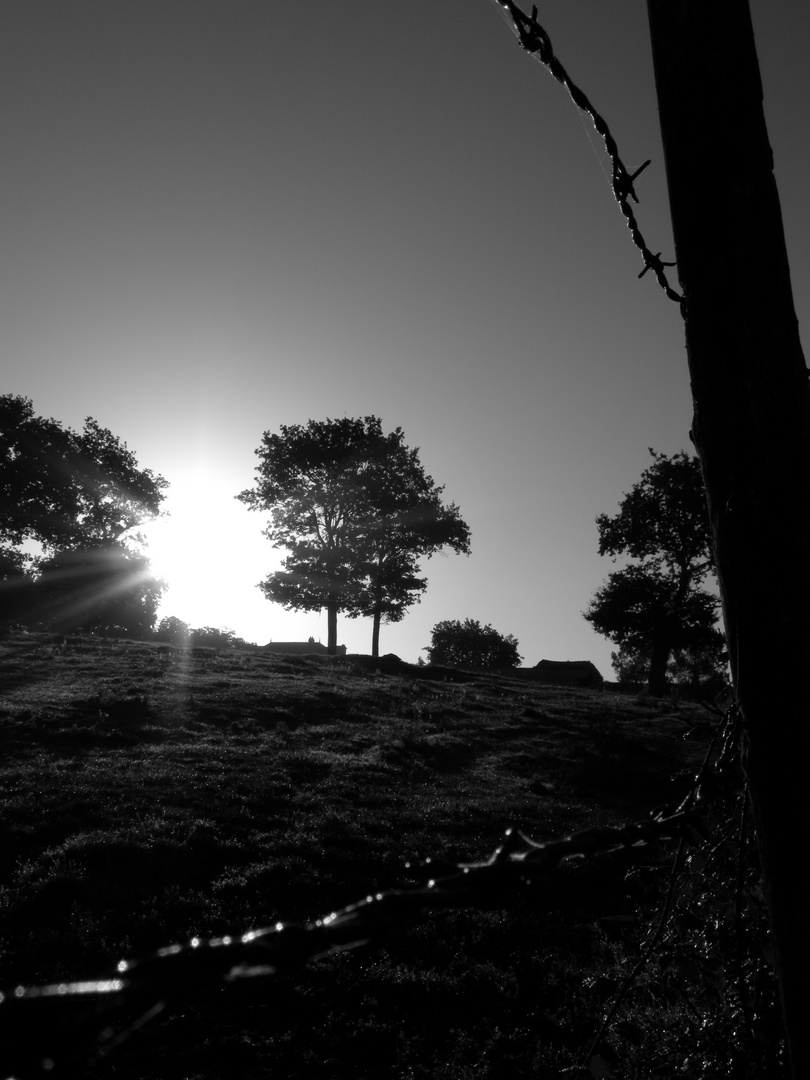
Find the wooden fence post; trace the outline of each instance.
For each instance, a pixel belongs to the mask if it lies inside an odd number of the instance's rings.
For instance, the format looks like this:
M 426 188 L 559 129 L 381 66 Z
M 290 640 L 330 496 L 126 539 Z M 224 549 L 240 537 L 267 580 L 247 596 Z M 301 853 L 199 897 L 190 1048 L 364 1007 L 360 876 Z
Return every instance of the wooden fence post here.
M 734 685 L 744 721 L 744 762 L 767 887 L 788 1043 L 794 1075 L 803 1072 L 806 983 L 810 969 L 810 927 L 805 889 L 800 882 L 810 828 L 808 788 L 808 681 L 810 677 L 810 389 L 795 315 L 781 213 L 764 115 L 757 55 L 747 0 L 648 0 L 656 83 L 680 281 L 694 409 L 693 438 L 701 460 L 708 497 Z M 766 17 L 781 18 L 776 4 Z

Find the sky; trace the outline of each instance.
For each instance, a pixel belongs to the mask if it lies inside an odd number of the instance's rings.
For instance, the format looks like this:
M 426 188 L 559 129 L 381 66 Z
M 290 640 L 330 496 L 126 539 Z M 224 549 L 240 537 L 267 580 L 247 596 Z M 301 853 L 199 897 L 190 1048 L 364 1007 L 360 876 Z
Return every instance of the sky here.
M 168 479 L 167 519 L 152 535 L 155 563 L 171 582 L 161 611 L 196 625 L 227 627 L 248 641 L 326 639 L 326 614 L 285 612 L 255 587 L 284 557 L 260 534 L 265 520 L 234 500 L 253 480 L 262 433 L 314 419 L 377 415 L 387 431 L 397 428 L 471 528 L 471 556 L 437 555 L 424 564 L 429 589 L 401 623 L 382 628 L 381 649 L 415 663 L 439 620 L 471 618 L 517 638 L 525 666 L 547 659 L 591 659 L 608 679 L 613 644 L 593 632 L 581 613 L 614 565 L 598 555 L 597 514 L 613 512 L 657 452 L 688 451 L 691 404 L 681 313 L 644 269 L 609 187 L 610 166 L 598 135 L 540 63 L 523 53 L 495 0 L 306 0 L 129 0 L 11 0 L 0 6 L 0 390 L 30 397 L 36 412 L 79 430 L 88 415 L 125 441 L 141 464 Z M 629 171 L 652 159 L 638 182 L 638 222 L 651 251 L 674 258 L 644 0 L 544 0 L 539 17 L 561 62 L 607 121 Z M 810 149 L 806 140 L 810 12 L 805 0 L 751 0 L 800 327 L 810 315 Z M 338 640 L 352 652 L 370 652 L 371 621 L 339 619 Z

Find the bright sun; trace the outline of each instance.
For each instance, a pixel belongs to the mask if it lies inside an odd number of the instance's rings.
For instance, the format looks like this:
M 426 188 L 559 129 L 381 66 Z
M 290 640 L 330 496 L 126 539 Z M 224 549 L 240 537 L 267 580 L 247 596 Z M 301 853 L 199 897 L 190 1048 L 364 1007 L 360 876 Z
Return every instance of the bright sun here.
M 240 615 L 251 613 L 262 600 L 255 585 L 274 567 L 274 551 L 260 533 L 261 521 L 233 498 L 230 490 L 214 492 L 210 481 L 174 487 L 166 501 L 167 516 L 147 524 L 138 531 L 146 538 L 146 552 L 154 575 L 167 584 L 159 615 L 175 615 L 192 626 L 215 626 L 239 630 Z
M 221 548 L 220 538 L 212 538 L 208 527 L 201 533 L 203 522 L 196 520 L 195 514 L 174 511 L 170 516 L 151 523 L 143 530 L 147 538 L 149 559 L 153 573 L 166 582 L 173 592 L 182 593 L 192 591 L 198 581 L 204 580 L 210 575 L 211 563 L 215 561 L 213 551 L 209 552 L 210 547 Z M 206 575 L 206 562 L 209 566 Z

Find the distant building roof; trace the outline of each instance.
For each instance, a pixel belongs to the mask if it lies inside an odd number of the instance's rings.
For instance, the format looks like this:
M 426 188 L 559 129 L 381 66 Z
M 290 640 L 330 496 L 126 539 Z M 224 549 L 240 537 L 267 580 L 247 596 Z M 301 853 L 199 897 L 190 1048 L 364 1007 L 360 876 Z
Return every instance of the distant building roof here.
M 304 655 L 311 654 L 328 654 L 328 648 L 320 642 L 316 642 L 312 637 L 306 642 L 271 642 L 261 647 L 264 651 L 282 654 Z M 337 646 L 337 655 L 346 655 L 346 645 Z
M 531 670 L 532 677 L 540 681 L 561 685 L 591 687 L 601 686 L 604 678 L 591 661 L 554 661 L 543 659 Z

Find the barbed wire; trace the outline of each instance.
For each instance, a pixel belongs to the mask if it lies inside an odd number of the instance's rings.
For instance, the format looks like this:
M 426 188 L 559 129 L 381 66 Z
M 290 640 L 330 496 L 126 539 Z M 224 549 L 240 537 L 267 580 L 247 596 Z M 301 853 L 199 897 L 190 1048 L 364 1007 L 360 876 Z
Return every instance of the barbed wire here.
M 506 907 L 516 892 L 529 890 L 565 860 L 603 855 L 667 840 L 698 844 L 706 839 L 704 816 L 716 794 L 729 788 L 729 766 L 736 757 L 740 715 L 733 705 L 719 723 L 692 788 L 677 805 L 657 808 L 644 820 L 616 827 L 593 827 L 548 842 L 535 842 L 517 828 L 509 828 L 493 854 L 483 862 L 459 863 L 430 859 L 405 869 L 428 877 L 425 885 L 376 893 L 309 923 L 285 923 L 241 933 L 171 945 L 145 957 L 119 962 L 114 970 L 97 979 L 17 987 L 0 991 L 0 1076 L 17 1080 L 52 1075 L 60 1052 L 58 1025 L 63 1026 L 62 1039 L 75 1045 L 77 1038 L 90 1045 L 86 1063 L 105 1056 L 168 1006 L 210 988 L 247 979 L 282 974 L 337 952 L 378 945 L 407 920 L 435 909 Z M 126 1004 L 142 1009 L 134 1022 L 116 1033 L 109 1025 L 109 1014 Z M 45 1018 L 51 1023 L 54 1046 L 48 1046 Z
M 671 300 L 681 304 L 684 297 L 671 287 L 666 277 L 665 268 L 675 266 L 675 262 L 662 262 L 661 252 L 653 254 L 645 242 L 629 200 L 639 203 L 633 183 L 652 161 L 648 160 L 632 173 L 628 172 L 620 157 L 617 144 L 605 120 L 592 104 L 586 95 L 573 81 L 554 53 L 548 34 L 537 21 L 537 5 L 533 6 L 531 16 L 526 15 L 512 0 L 494 0 L 495 4 L 508 15 L 522 48 L 541 62 L 558 82 L 565 87 L 577 108 L 589 115 L 596 130 L 602 138 L 612 164 L 611 186 L 615 198 L 626 221 L 634 243 L 641 253 L 645 264 L 638 277 L 643 277 L 648 271 L 652 271 L 662 289 Z

